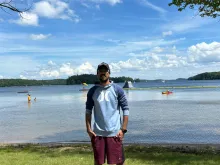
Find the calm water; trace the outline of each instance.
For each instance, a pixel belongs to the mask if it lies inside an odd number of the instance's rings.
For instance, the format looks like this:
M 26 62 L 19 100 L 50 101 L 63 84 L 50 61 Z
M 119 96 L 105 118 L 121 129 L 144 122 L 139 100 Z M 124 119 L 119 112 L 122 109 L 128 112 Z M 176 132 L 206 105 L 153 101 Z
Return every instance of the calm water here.
M 173 89 L 174 94 L 168 95 L 161 95 L 162 89 L 146 90 L 135 90 L 125 91 L 129 102 L 130 110 L 129 124 L 128 129 L 129 131 L 125 138 L 125 142 L 132 143 L 220 143 L 220 88 L 197 88 L 195 89 Z M 26 87 L 14 87 L 0 88 L 0 143 L 13 142 L 51 142 L 90 141 L 85 131 L 85 124 L 84 117 L 86 96 L 87 92 L 80 92 L 81 86 L 77 85 L 71 86 L 48 86 Z M 220 86 L 220 81 L 166 81 L 165 83 L 159 82 L 134 83 L 134 87 L 180 86 Z M 32 101 L 29 105 L 27 102 L 27 94 L 19 94 L 18 91 L 23 91 L 28 89 L 32 95 Z M 36 103 L 33 99 L 37 98 Z M 122 86 L 124 84 L 118 84 Z

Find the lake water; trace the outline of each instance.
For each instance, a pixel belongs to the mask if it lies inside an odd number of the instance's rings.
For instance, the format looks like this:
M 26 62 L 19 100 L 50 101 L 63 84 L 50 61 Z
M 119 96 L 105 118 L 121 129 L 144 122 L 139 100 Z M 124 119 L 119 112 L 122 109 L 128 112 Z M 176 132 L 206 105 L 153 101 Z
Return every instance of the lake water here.
M 164 89 L 159 89 L 136 90 L 125 90 L 129 102 L 130 112 L 128 130 L 125 139 L 125 143 L 220 143 L 220 88 L 194 88 L 172 89 L 174 94 L 166 95 L 160 94 Z M 42 86 L 20 87 L 8 87 L 0 88 L 0 143 L 29 142 L 80 142 L 89 141 L 85 127 L 85 104 L 87 92 L 78 91 L 83 87 L 79 85 L 73 85 L 71 86 Z M 139 88 L 167 86 L 220 86 L 220 81 L 167 81 L 164 83 L 160 81 L 154 82 L 135 83 L 134 86 Z M 27 104 L 27 94 L 17 92 L 26 90 L 30 91 L 32 98 L 32 102 Z M 33 101 L 36 96 L 37 100 Z

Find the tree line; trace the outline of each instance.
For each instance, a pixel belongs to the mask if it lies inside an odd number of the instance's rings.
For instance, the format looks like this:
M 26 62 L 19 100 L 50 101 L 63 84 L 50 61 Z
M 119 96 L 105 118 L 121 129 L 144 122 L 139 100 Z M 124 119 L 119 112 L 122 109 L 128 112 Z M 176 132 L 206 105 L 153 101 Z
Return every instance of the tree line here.
M 67 85 L 80 84 L 85 83 L 90 84 L 94 84 L 100 81 L 98 80 L 97 75 L 89 74 L 83 74 L 81 75 L 74 75 L 68 78 L 67 81 Z M 123 77 L 110 77 L 110 81 L 111 80 L 116 83 L 117 83 L 128 81 L 132 81 L 133 83 L 134 79 L 133 78 L 127 77 L 121 76 Z
M 97 75 L 89 74 L 84 74 L 80 75 L 74 75 L 66 79 L 62 79 L 44 80 L 36 80 L 18 79 L 0 79 L 0 87 L 15 86 L 32 86 L 51 85 L 70 85 L 86 83 L 89 84 L 94 84 L 99 81 L 97 77 Z M 128 81 L 135 81 L 131 78 L 122 76 L 124 77 L 112 77 L 109 79 L 113 81 L 116 83 L 118 83 Z M 135 79 L 136 81 L 137 83 L 139 79 Z
M 35 80 L 19 79 L 0 79 L 0 87 L 15 86 L 32 86 L 49 85 L 66 85 L 66 79 L 62 79 L 46 80 Z
M 188 80 L 215 80 L 220 79 L 220 72 L 204 72 L 206 73 L 202 73 L 188 78 Z

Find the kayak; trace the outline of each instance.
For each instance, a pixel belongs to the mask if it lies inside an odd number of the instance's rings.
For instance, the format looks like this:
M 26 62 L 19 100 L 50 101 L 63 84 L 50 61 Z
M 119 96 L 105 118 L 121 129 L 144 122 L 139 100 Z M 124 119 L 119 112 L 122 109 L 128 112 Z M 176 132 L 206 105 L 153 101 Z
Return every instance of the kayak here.
M 79 89 L 79 91 L 88 91 L 90 89 Z
M 27 91 L 19 91 L 16 93 L 30 93 Z
M 172 94 L 174 92 L 170 91 L 163 91 L 162 94 Z

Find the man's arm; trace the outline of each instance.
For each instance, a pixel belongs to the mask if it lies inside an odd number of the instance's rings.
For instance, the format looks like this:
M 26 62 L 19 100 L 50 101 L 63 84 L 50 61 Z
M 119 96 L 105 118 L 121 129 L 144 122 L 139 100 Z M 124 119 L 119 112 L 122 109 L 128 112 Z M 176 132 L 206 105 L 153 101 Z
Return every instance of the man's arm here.
M 96 136 L 94 132 L 92 130 L 91 125 L 92 111 L 94 104 L 94 102 L 92 98 L 94 91 L 95 88 L 94 87 L 90 89 L 87 94 L 86 108 L 85 119 L 87 132 L 89 135 L 91 139 L 93 137 L 91 136 Z
M 128 115 L 123 115 L 123 123 L 121 129 L 121 131 L 120 129 L 117 135 L 117 137 L 119 137 L 122 141 L 124 137 L 124 134 L 122 130 L 127 130 L 128 119 Z
M 123 118 L 123 120 L 122 129 L 127 130 L 128 119 L 128 115 L 124 115 Z
M 85 118 L 86 117 L 85 119 L 86 123 L 87 132 L 90 132 L 91 130 L 91 114 L 86 114 Z
M 85 118 L 86 124 L 87 132 L 89 135 L 91 140 L 92 136 L 96 136 L 96 134 L 92 131 L 91 126 L 91 117 L 92 119 L 91 114 L 87 114 L 87 112 Z
M 118 134 L 118 138 L 119 136 L 121 140 L 123 139 L 124 135 L 125 134 L 121 131 L 124 130 L 127 130 L 128 120 L 129 112 L 128 103 L 124 92 L 122 88 L 118 87 L 117 92 L 118 90 L 118 102 L 120 107 L 121 107 L 123 114 L 123 122 L 121 128 L 123 130 L 120 130 Z

